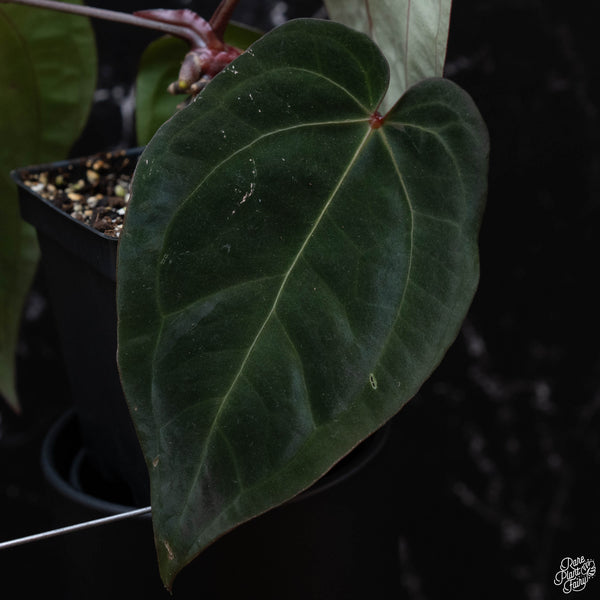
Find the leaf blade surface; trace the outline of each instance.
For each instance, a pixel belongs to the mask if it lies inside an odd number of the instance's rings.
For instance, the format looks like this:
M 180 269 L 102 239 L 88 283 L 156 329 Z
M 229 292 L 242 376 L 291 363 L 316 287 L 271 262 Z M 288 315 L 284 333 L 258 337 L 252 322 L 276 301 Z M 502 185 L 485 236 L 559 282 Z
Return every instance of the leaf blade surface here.
M 20 219 L 16 188 L 8 176 L 11 169 L 37 163 L 62 159 L 83 128 L 89 112 L 96 81 L 96 56 L 92 30 L 88 20 L 79 16 L 62 14 L 23 6 L 3 4 L 0 8 L 0 80 L 4 83 L 0 99 L 0 170 L 0 392 L 15 409 L 19 407 L 15 383 L 15 353 L 22 310 L 38 261 L 38 247 L 34 229 Z
M 387 87 L 387 65 L 369 38 L 338 24 L 309 21 L 293 22 L 264 37 L 213 81 L 194 103 L 161 128 L 142 156 L 135 178 L 132 202 L 119 254 L 119 356 L 124 386 L 150 469 L 156 538 L 163 578 L 168 585 L 181 567 L 222 533 L 304 490 L 352 448 L 398 411 L 433 369 L 456 334 L 477 282 L 476 240 L 484 186 L 469 185 L 445 207 L 428 206 L 430 190 L 440 202 L 447 187 L 462 190 L 454 161 L 465 162 L 453 146 L 475 142 L 482 154 L 468 169 L 477 182 L 485 175 L 486 141 L 479 115 L 466 95 L 447 81 L 432 81 L 406 95 L 379 129 L 371 127 L 371 117 Z M 417 218 L 417 199 L 424 197 L 423 208 L 434 223 L 450 221 L 442 231 L 447 239 L 441 250 Z M 420 105 L 434 98 L 441 107 L 431 123 L 420 112 Z M 428 183 L 433 173 L 420 153 L 432 151 L 440 175 L 435 187 Z M 444 280 L 437 288 L 423 273 L 437 261 Z M 453 122 L 464 133 L 449 141 L 442 132 Z M 414 313 L 404 330 L 400 326 L 409 307 Z M 427 316 L 448 318 L 448 322 L 428 321 Z M 415 168 L 404 165 L 418 158 Z

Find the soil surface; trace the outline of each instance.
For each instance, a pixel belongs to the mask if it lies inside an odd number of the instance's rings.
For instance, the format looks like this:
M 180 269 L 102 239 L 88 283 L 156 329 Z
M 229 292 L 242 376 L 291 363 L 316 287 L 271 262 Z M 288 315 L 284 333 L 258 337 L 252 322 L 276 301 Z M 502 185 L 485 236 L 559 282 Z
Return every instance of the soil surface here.
M 121 151 L 100 153 L 71 163 L 67 166 L 31 173 L 23 171 L 22 180 L 28 187 L 58 208 L 76 219 L 108 236 L 118 238 L 122 229 L 130 192 L 131 181 L 136 162 Z

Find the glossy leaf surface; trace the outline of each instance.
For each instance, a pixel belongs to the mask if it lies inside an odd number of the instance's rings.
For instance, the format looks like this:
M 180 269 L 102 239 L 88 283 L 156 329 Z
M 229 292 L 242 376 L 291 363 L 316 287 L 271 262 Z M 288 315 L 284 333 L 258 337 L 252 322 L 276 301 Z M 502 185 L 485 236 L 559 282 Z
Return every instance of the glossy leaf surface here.
M 384 100 L 382 109 L 387 110 L 410 87 L 425 78 L 442 76 L 445 60 L 452 0 L 325 0 L 326 7 L 331 18 L 369 35 L 376 42 L 391 66 L 389 91 Z
M 183 110 L 158 131 L 139 161 L 119 257 L 119 359 L 124 387 L 150 469 L 155 532 L 162 577 L 168 586 L 186 563 L 224 532 L 301 492 L 400 409 L 434 369 L 457 334 L 478 281 L 477 239 L 486 186 L 487 133 L 471 98 L 453 84 L 440 79 L 425 81 L 410 90 L 383 122 L 372 116 L 387 86 L 387 62 L 368 37 L 335 23 L 300 19 L 274 30 L 223 71 L 189 107 Z
M 2 4 L 0 8 L 0 81 L 3 89 L 0 95 L 0 230 L 0 392 L 15 409 L 18 405 L 14 381 L 14 357 L 22 308 L 37 264 L 38 252 L 34 230 L 20 219 L 16 189 L 9 176 L 10 169 L 37 163 L 62 159 L 83 128 L 90 108 L 96 80 L 96 56 L 92 30 L 88 20 L 82 17 L 22 6 Z

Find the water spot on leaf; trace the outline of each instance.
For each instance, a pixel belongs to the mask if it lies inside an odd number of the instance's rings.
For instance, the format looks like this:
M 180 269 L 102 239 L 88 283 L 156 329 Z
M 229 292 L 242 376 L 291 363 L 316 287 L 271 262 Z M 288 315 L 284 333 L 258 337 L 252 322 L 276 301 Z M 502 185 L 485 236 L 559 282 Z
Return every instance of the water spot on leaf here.
M 251 181 L 250 188 L 243 196 L 239 203 L 240 205 L 244 203 L 251 197 L 254 192 L 256 185 L 253 181 L 252 183 Z
M 258 173 L 257 171 L 255 159 L 253 158 L 248 158 L 249 162 L 252 166 L 252 170 L 251 172 L 253 177 L 256 178 Z
M 376 390 L 378 386 L 377 381 L 374 374 L 372 372 L 369 377 L 369 381 L 371 386 L 373 390 Z

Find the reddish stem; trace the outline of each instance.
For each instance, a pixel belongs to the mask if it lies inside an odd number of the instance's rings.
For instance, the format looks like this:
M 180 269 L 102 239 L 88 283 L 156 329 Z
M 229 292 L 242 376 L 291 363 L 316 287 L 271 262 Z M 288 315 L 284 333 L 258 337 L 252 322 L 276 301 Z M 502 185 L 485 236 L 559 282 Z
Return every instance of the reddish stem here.
M 137 16 L 122 12 L 60 2 L 53 0 L 0 0 L 0 3 L 9 3 L 25 5 L 73 14 L 117 22 L 158 30 L 181 38 L 186 40 L 194 47 L 201 47 L 206 45 L 206 41 L 194 30 L 184 25 L 178 25 L 151 20 Z
M 220 41 L 224 41 L 224 36 L 225 30 L 239 1 L 240 0 L 222 0 L 209 21 L 209 23 L 213 31 Z

